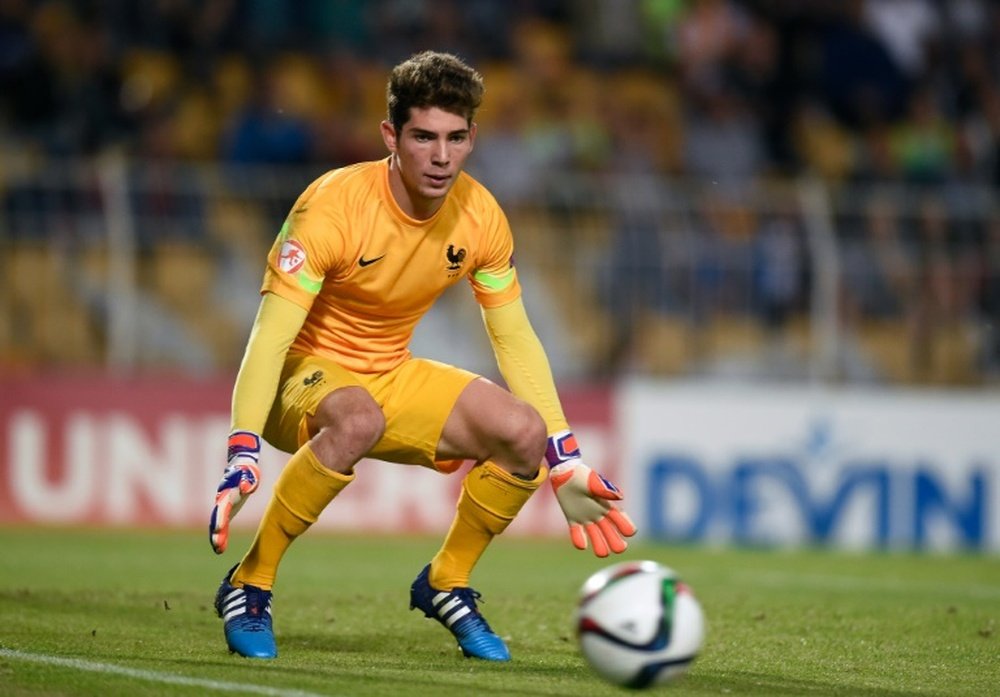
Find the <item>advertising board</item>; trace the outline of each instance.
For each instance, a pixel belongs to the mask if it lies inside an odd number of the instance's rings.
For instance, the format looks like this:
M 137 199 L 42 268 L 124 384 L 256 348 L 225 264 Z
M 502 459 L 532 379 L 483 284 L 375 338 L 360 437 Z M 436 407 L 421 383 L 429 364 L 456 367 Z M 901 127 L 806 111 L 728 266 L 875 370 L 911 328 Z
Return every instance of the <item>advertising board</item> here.
M 24 524 L 205 527 L 225 460 L 225 445 L 229 427 L 230 379 L 195 380 L 184 378 L 112 380 L 105 377 L 51 376 L 0 379 L 0 523 Z M 364 459 L 357 467 L 358 477 L 319 518 L 316 528 L 347 531 L 415 534 L 448 530 L 461 483 L 461 474 L 446 476 L 424 469 Z M 571 388 L 563 394 L 589 463 L 613 473 L 609 392 L 603 389 Z M 547 485 L 529 503 L 510 529 L 512 535 L 565 535 L 565 521 Z M 267 446 L 261 456 L 262 485 L 234 521 L 239 528 L 255 527 L 269 498 L 269 491 L 289 456 Z
M 618 413 L 631 498 L 630 508 L 643 532 L 653 539 L 769 545 L 828 545 L 851 548 L 998 549 L 1000 514 L 997 486 L 1000 481 L 1000 398 L 977 393 L 730 387 L 634 382 L 621 388 Z

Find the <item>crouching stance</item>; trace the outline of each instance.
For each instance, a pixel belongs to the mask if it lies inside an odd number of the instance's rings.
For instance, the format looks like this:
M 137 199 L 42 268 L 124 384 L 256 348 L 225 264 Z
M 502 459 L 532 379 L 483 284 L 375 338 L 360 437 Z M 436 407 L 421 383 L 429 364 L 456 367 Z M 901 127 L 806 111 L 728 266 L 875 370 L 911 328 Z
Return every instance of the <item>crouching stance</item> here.
M 489 192 L 462 170 L 476 138 L 474 115 L 484 93 L 481 76 L 453 55 L 425 51 L 394 67 L 388 85 L 388 117 L 380 126 L 389 157 L 333 170 L 312 183 L 295 203 L 268 256 L 261 301 L 233 393 L 228 465 L 218 489 L 209 527 L 211 544 L 218 554 L 227 548 L 230 519 L 258 485 L 261 438 L 292 455 L 276 483 L 252 544 L 241 561 L 225 574 L 215 602 L 230 650 L 246 657 L 276 657 L 270 602 L 280 560 L 288 548 L 355 477 L 355 465 L 364 457 L 431 468 L 448 475 L 469 459 L 475 462 L 464 478 L 454 520 L 442 546 L 411 584 L 411 605 L 449 629 L 465 656 L 498 661 L 510 660 L 508 648 L 479 612 L 469 576 L 492 539 L 504 531 L 536 489 L 548 478 L 568 522 L 572 544 L 601 556 L 624 551 L 635 526 L 612 502 L 622 499 L 618 489 L 584 464 L 562 410 L 545 353 L 526 316 L 513 260 L 513 239 L 506 217 Z M 445 289 L 465 278 L 471 285 L 508 390 L 461 368 L 411 356 L 408 346 L 416 324 Z

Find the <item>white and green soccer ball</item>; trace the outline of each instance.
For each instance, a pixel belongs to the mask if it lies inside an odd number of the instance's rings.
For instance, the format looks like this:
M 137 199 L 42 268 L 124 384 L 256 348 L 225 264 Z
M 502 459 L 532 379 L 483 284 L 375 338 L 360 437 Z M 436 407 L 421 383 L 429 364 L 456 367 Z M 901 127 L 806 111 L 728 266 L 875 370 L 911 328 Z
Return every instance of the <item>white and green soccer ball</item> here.
M 691 590 L 672 569 L 651 560 L 619 563 L 603 569 L 589 577 L 581 588 L 576 617 L 577 634 L 581 651 L 587 662 L 599 676 L 616 685 L 633 688 L 644 688 L 671 682 L 686 673 L 702 647 L 705 634 L 705 620 L 701 606 Z

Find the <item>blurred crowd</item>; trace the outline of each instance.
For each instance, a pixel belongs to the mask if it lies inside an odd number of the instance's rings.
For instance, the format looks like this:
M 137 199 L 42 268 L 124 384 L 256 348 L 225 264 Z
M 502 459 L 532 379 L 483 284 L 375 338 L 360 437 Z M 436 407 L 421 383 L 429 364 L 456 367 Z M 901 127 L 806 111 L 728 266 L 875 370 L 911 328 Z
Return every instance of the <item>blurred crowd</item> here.
M 0 153 L 76 157 L 114 151 L 151 161 L 324 168 L 385 155 L 376 125 L 384 116 L 385 75 L 394 63 L 423 48 L 453 51 L 484 73 L 487 89 L 473 169 L 511 207 L 545 194 L 548 213 L 578 212 L 596 203 L 609 212 L 608 267 L 593 273 L 596 289 L 613 319 L 602 365 L 614 372 L 633 359 L 640 313 L 683 314 L 696 326 L 715 312 L 749 309 L 764 327 L 779 327 L 808 308 L 817 270 L 808 268 L 802 215 L 792 204 L 755 208 L 746 198 L 771 178 L 814 176 L 847 198 L 835 223 L 842 247 L 843 319 L 894 317 L 913 335 L 911 360 L 927 362 L 934 317 L 975 326 L 981 363 L 1000 367 L 1000 223 L 1000 3 L 989 0 L 360 0 L 0 0 Z M 677 196 L 697 198 L 697 216 L 677 216 L 669 202 Z M 661 182 L 687 180 L 711 183 L 710 191 L 684 192 Z
M 57 154 L 87 154 L 118 145 L 140 155 L 247 162 L 341 162 L 382 154 L 369 119 L 381 117 L 385 71 L 395 62 L 424 47 L 454 51 L 494 78 L 483 117 L 502 130 L 521 133 L 537 157 L 568 157 L 592 166 L 627 167 L 632 159 L 652 158 L 656 169 L 732 179 L 769 171 L 815 170 L 827 177 L 865 180 L 900 176 L 919 183 L 971 177 L 998 184 L 1000 10 L 991 0 L 434 0 L 149 0 L 0 0 L 0 139 Z

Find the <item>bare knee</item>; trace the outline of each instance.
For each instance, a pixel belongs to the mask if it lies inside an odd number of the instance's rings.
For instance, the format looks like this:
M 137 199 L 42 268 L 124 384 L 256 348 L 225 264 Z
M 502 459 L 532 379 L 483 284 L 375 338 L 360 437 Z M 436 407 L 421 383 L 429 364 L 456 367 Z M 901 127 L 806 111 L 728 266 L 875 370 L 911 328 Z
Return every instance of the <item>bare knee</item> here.
M 364 457 L 381 438 L 385 428 L 385 417 L 379 406 L 365 390 L 359 387 L 350 387 L 337 390 L 324 398 L 310 422 L 310 432 L 315 434 L 309 442 L 318 459 L 329 469 L 344 473 L 350 472 L 357 461 Z
M 499 464 L 509 471 L 520 476 L 531 477 L 536 473 L 544 456 L 547 434 L 547 428 L 542 418 L 532 406 L 522 403 L 517 406 L 510 416 L 504 435 L 504 448 L 509 456 L 499 459 Z

